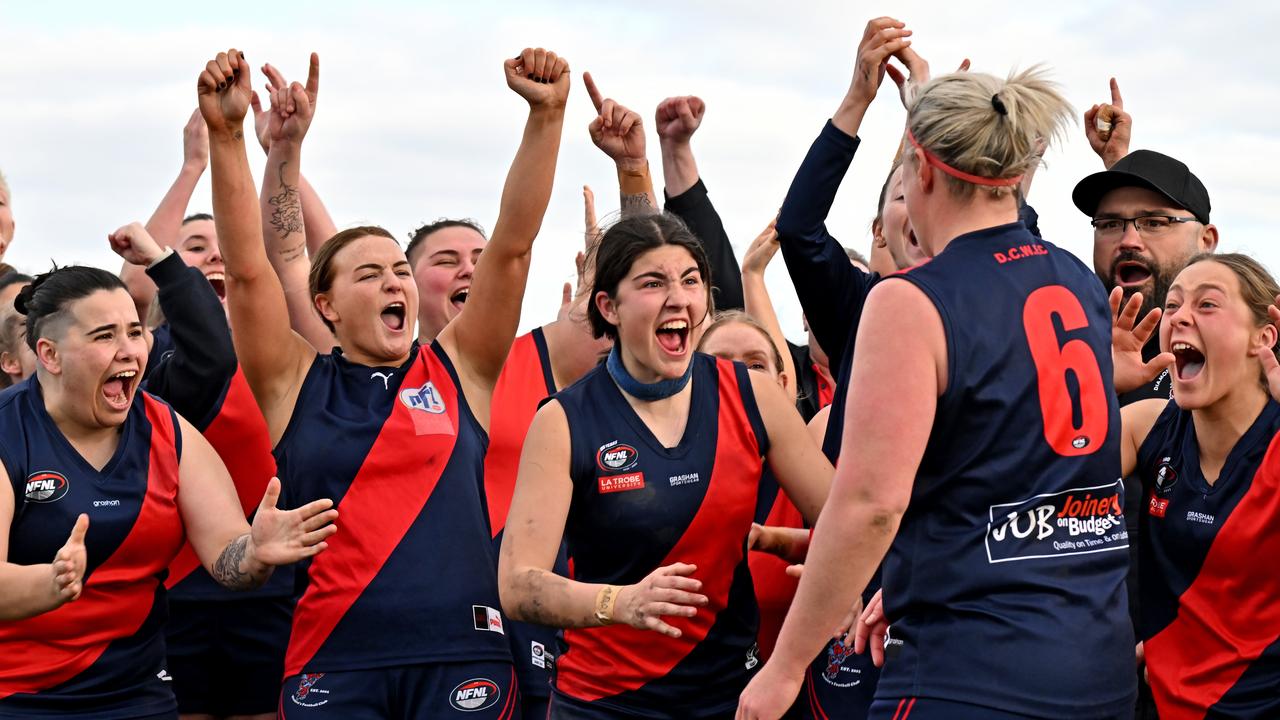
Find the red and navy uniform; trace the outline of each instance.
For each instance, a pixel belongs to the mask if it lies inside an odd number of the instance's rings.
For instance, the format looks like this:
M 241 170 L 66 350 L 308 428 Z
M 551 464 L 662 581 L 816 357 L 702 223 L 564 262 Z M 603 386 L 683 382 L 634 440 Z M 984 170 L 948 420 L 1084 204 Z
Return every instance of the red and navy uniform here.
M 557 391 L 545 337 L 540 327 L 514 341 L 493 393 L 488 450 L 485 460 L 484 481 L 494 542 L 495 553 L 499 551 L 516 481 L 520 457 L 528 430 L 541 403 Z M 551 695 L 551 680 L 558 643 L 558 630 L 545 626 L 508 620 L 506 628 L 527 717 L 545 716 L 545 707 Z M 565 554 L 562 550 L 558 555 L 554 571 L 564 576 L 569 575 Z
M 322 498 L 333 498 L 341 519 L 341 530 L 328 541 L 328 549 L 299 568 L 302 588 L 285 662 L 286 683 L 280 709 L 286 717 L 304 717 L 327 711 L 333 718 L 394 713 L 384 702 L 409 701 L 423 712 L 445 712 L 455 699 L 465 706 L 478 699 L 490 715 L 472 714 L 466 717 L 510 717 L 518 709 L 511 661 L 499 607 L 496 567 L 481 476 L 488 436 L 469 409 L 450 359 L 437 342 L 421 348 L 415 343 L 406 362 L 398 367 L 370 367 L 349 362 L 339 351 L 316 357 L 301 387 L 292 419 L 275 449 L 278 470 L 294 507 Z M 472 678 L 489 684 L 458 689 L 450 697 L 412 698 L 410 685 L 389 680 L 391 691 L 357 684 L 316 702 L 311 679 L 323 673 L 326 683 L 344 684 L 343 672 L 383 669 L 385 678 L 410 665 L 429 673 L 451 663 L 485 663 L 500 668 Z M 413 687 L 435 687 L 433 683 L 414 683 Z
M 216 583 L 205 570 L 188 542 L 171 565 L 166 583 L 171 613 L 165 629 L 169 671 L 180 712 L 221 716 L 271 713 L 276 708 L 285 649 L 289 635 L 294 575 L 293 566 L 277 567 L 263 587 L 243 592 L 230 591 Z M 154 363 L 148 365 L 144 388 L 167 402 L 201 432 L 222 459 L 233 481 L 246 519 L 255 511 L 275 470 L 267 426 L 239 367 L 221 302 L 202 274 L 173 253 L 146 269 L 157 286 L 157 300 L 167 322 L 155 330 Z M 237 693 L 224 692 L 226 687 L 237 687 Z
M 1118 407 L 1111 379 L 1111 316 L 1106 296 L 1093 273 L 1073 256 L 1034 236 L 1019 221 L 958 236 L 931 261 L 884 282 L 911 282 L 933 303 L 941 319 L 947 347 L 947 382 L 912 490 L 911 501 L 883 566 L 884 605 L 891 629 L 871 718 L 902 717 L 912 698 L 966 704 L 1035 717 L 1130 717 L 1136 692 L 1132 635 L 1125 594 L 1128 540 L 1121 508 Z M 926 702 L 910 711 L 912 720 L 931 717 Z
M 1142 606 L 1139 631 L 1144 647 L 1150 682 L 1161 718 L 1280 718 L 1280 573 L 1276 572 L 1275 558 L 1280 555 L 1280 450 L 1276 440 L 1280 425 L 1280 404 L 1270 401 L 1230 452 L 1216 482 L 1208 484 L 1202 471 L 1192 414 L 1170 401 L 1140 448 L 1137 466 L 1147 492 L 1141 527 L 1142 556 L 1140 586 Z
M 22 621 L 0 621 L 0 718 L 51 717 L 133 718 L 143 716 L 176 716 L 177 706 L 167 678 L 162 628 L 166 614 L 164 574 L 183 541 L 183 527 L 177 504 L 181 437 L 176 414 L 168 406 L 144 392 L 137 392 L 121 430 L 117 450 L 101 471 L 94 468 L 70 444 L 47 413 L 37 378 L 32 378 L 0 396 L 0 455 L 11 482 L 15 505 L 8 541 L 8 561 L 20 565 L 49 564 L 65 543 L 79 514 L 89 514 L 90 524 L 86 536 L 87 564 L 81 597 L 57 609 Z
M 677 562 L 693 563 L 709 603 L 692 618 L 663 618 L 683 633 L 678 639 L 621 624 L 564 631 L 565 651 L 558 657 L 551 718 L 670 717 L 674 711 L 687 718 L 732 716 L 739 695 L 759 662 L 756 644 L 758 614 L 744 546 L 755 509 L 767 438 L 744 365 L 695 353 L 690 410 L 684 435 L 677 447 L 664 448 L 632 408 L 602 366 L 556 396 L 566 415 L 571 437 L 571 472 L 574 488 L 565 533 L 576 581 L 621 585 L 637 583 L 657 568 Z
M 760 615 L 760 623 L 758 635 L 761 660 L 767 660 L 771 656 L 783 623 L 798 586 L 798 579 L 787 575 L 785 570 L 791 563 L 771 553 L 752 551 L 748 558 Z M 800 512 L 781 490 L 778 481 L 767 467 L 760 481 L 755 522 L 772 527 L 803 528 L 807 527 Z

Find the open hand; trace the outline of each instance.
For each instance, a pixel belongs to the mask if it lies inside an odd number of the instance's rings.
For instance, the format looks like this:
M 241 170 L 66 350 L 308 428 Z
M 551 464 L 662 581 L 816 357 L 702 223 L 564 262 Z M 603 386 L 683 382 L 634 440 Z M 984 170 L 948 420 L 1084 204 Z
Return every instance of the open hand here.
M 639 167 L 646 163 L 646 149 L 643 125 L 639 114 L 623 106 L 610 98 L 603 97 L 590 74 L 583 72 L 583 81 L 598 115 L 589 125 L 589 133 L 594 144 L 621 167 Z
M 623 587 L 617 595 L 614 619 L 638 629 L 652 630 L 673 638 L 681 637 L 681 631 L 665 622 L 663 616 L 692 617 L 697 614 L 697 608 L 706 606 L 710 600 L 699 592 L 703 584 L 691 576 L 697 569 L 694 564 L 674 563 L 657 569 L 637 584 Z
M 527 101 L 531 108 L 565 109 L 569 90 L 570 80 L 568 60 L 542 48 L 525 48 L 516 58 L 504 60 L 504 70 L 508 86 Z
M 127 262 L 137 266 L 148 267 L 165 252 L 152 237 L 141 223 L 134 222 L 118 229 L 107 237 L 112 250 Z
M 241 53 L 233 48 L 210 60 L 198 78 L 197 89 L 200 111 L 211 134 L 241 138 L 243 120 L 249 108 L 252 92 L 249 64 Z
M 259 113 L 260 104 L 254 105 L 255 115 L 255 129 L 259 134 L 259 140 L 269 152 L 269 144 L 279 141 L 301 143 L 313 119 L 318 98 L 319 78 L 319 60 L 317 53 L 311 53 L 306 87 L 296 82 L 290 84 L 272 64 L 265 64 L 262 69 L 269 82 L 266 89 L 270 100 L 270 108 L 266 115 L 265 142 L 262 137 L 263 129 L 259 127 Z
M 1141 293 L 1135 293 L 1121 310 L 1123 290 L 1118 287 L 1113 289 L 1109 299 L 1111 307 L 1113 323 L 1112 332 L 1112 351 L 1114 371 L 1114 384 L 1117 394 L 1128 392 L 1154 379 L 1163 370 L 1175 361 L 1172 353 L 1162 352 L 1148 362 L 1142 359 L 1143 348 L 1159 324 L 1162 312 L 1159 308 L 1152 309 L 1142 320 L 1135 325 L 1143 300 Z
M 66 543 L 57 552 L 52 564 L 53 580 L 53 590 L 59 606 L 78 599 L 83 589 L 83 580 L 87 564 L 87 556 L 85 540 L 89 523 L 88 515 L 82 513 L 78 517 Z
M 329 546 L 325 540 L 338 531 L 333 523 L 339 515 L 330 499 L 317 500 L 297 509 L 288 511 L 277 509 L 281 487 L 279 478 L 272 478 L 269 482 L 262 500 L 255 514 L 251 530 L 255 559 L 263 564 L 276 566 L 293 563 L 320 553 Z

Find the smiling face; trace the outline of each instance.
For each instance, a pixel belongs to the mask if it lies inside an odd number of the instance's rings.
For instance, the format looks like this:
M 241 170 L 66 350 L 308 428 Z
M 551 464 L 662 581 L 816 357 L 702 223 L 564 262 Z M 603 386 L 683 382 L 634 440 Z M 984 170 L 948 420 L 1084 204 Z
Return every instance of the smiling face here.
M 896 270 L 903 270 L 919 264 L 927 258 L 914 233 L 908 216 L 904 189 L 903 168 L 901 164 L 890 177 L 885 193 L 879 221 L 874 229 L 877 245 L 882 241 L 891 257 Z
M 330 270 L 331 286 L 315 296 L 316 307 L 324 318 L 333 325 L 335 335 L 345 354 L 354 362 L 372 365 L 400 364 L 409 352 L 413 341 L 411 321 L 417 309 L 418 294 L 408 262 L 395 240 L 377 235 L 365 235 L 349 242 L 334 254 Z
M 475 268 L 486 242 L 484 236 L 470 227 L 457 226 L 438 229 L 422 240 L 420 249 L 415 249 L 413 273 L 420 298 L 418 314 L 419 336 L 424 342 L 433 339 L 455 317 L 461 312 L 469 293 Z
M 1114 237 L 1103 237 L 1095 233 L 1094 250 L 1094 269 L 1108 291 L 1118 286 L 1123 288 L 1125 300 L 1140 291 L 1144 299 L 1143 315 L 1152 308 L 1160 306 L 1174 278 L 1192 256 L 1200 251 L 1212 251 L 1216 245 L 1216 231 L 1206 236 L 1206 226 L 1194 221 L 1174 225 L 1164 234 L 1154 237 L 1140 235 L 1132 223 L 1127 224 L 1122 235 Z M 1188 217 L 1190 213 L 1174 204 L 1166 197 L 1149 189 L 1138 187 L 1123 187 L 1111 191 L 1101 198 L 1093 219 L 1142 217 L 1149 215 Z
M 1260 367 L 1255 351 L 1275 346 L 1276 329 L 1269 324 L 1260 324 L 1243 296 L 1240 281 L 1235 272 L 1219 262 L 1206 260 L 1194 263 L 1177 275 L 1168 292 L 1160 332 L 1161 349 L 1174 353 L 1174 395 L 1179 406 L 1185 409 L 1202 409 L 1239 393 L 1260 391 Z
M 187 265 L 200 271 L 209 281 L 221 301 L 226 305 L 225 266 L 221 257 L 215 225 L 212 220 L 193 220 L 183 224 L 179 231 L 178 241 L 173 246 Z
M 597 308 L 605 320 L 615 326 L 625 367 L 639 381 L 649 383 L 683 376 L 692 357 L 692 351 L 708 312 L 708 288 L 693 256 L 686 248 L 676 245 L 664 245 L 643 253 L 634 261 L 625 277 L 620 281 L 613 297 L 601 291 L 595 297 Z
M 83 427 L 102 428 L 118 426 L 124 422 L 146 365 L 147 346 L 134 303 L 125 289 L 98 290 L 83 298 L 68 303 L 58 317 L 50 317 L 41 326 L 42 337 L 37 340 L 36 353 L 42 373 L 41 381 L 58 387 L 62 413 Z

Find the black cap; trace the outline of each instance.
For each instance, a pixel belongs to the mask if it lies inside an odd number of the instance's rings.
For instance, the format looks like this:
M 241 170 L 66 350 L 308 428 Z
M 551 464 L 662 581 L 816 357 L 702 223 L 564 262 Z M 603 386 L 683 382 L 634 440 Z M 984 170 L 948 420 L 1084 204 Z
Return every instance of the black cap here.
M 1073 202 L 1085 214 L 1093 217 L 1103 196 L 1115 189 L 1125 187 L 1143 187 L 1163 195 L 1176 205 L 1192 213 L 1200 223 L 1208 224 L 1210 220 L 1210 199 L 1206 188 L 1184 163 L 1163 154 L 1148 150 L 1136 150 L 1124 157 L 1108 170 L 1090 175 L 1079 182 L 1072 193 Z

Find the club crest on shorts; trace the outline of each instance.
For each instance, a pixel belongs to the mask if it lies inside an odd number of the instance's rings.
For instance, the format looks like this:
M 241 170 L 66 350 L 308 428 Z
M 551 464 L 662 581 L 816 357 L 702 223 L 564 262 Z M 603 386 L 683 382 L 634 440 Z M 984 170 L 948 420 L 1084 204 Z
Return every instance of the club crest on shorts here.
M 418 410 L 433 414 L 441 414 L 445 412 L 446 407 L 440 394 L 432 382 L 428 382 L 419 388 L 405 388 L 400 393 L 400 399 L 402 403 L 412 410 Z
M 834 640 L 827 646 L 827 653 L 826 666 L 822 674 L 823 680 L 833 686 L 843 688 L 857 686 L 861 681 L 861 669 L 857 668 L 845 667 L 844 663 L 855 655 L 853 647 L 840 640 Z M 852 680 L 841 675 L 853 675 Z
M 24 496 L 27 501 L 38 503 L 53 503 L 66 495 L 69 489 L 69 480 L 63 475 L 53 471 L 40 471 L 30 475 L 26 482 Z
M 329 701 L 327 697 L 329 690 L 315 688 L 316 684 L 324 677 L 326 673 L 304 673 L 299 678 L 298 687 L 291 697 L 292 702 L 303 707 L 317 707 L 325 704 Z
M 457 685 L 451 692 L 449 700 L 450 704 L 454 709 L 466 712 L 480 711 L 494 706 L 501 695 L 501 690 L 495 682 L 486 678 L 473 678 Z

